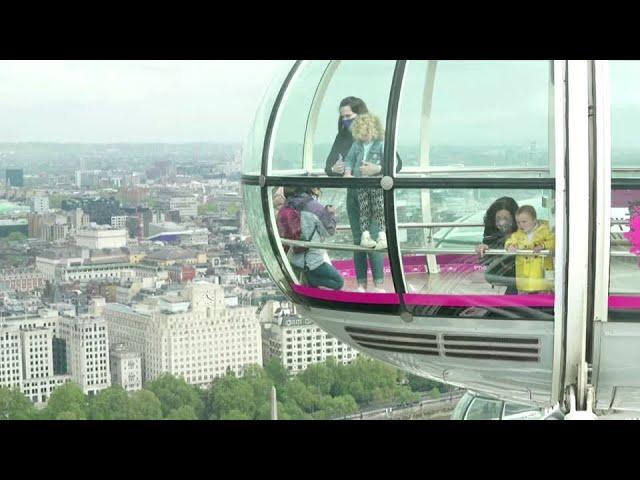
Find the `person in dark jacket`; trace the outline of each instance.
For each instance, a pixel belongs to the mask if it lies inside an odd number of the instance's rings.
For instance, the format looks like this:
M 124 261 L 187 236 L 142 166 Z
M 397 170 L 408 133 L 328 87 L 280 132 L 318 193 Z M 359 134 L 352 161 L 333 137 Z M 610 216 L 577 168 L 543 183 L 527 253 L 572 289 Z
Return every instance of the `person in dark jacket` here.
M 350 96 L 343 99 L 340 103 L 339 108 L 338 131 L 330 152 L 326 160 L 325 171 L 328 176 L 342 176 L 345 170 L 344 159 L 349 151 L 354 141 L 351 132 L 351 124 L 358 115 L 368 113 L 368 109 L 366 104 L 361 98 Z
M 482 243 L 476 247 L 476 252 L 483 258 L 486 251 L 490 249 L 504 249 L 506 240 L 517 230 L 515 216 L 518 209 L 518 203 L 511 197 L 500 197 L 488 209 L 484 218 L 484 230 Z M 515 282 L 515 257 L 510 255 L 505 257 L 496 256 L 488 257 L 486 264 L 485 279 L 493 285 L 507 285 L 506 295 L 517 294 Z
M 354 142 L 351 129 L 352 122 L 359 115 L 369 113 L 368 108 L 363 100 L 357 97 L 350 96 L 343 99 L 339 106 L 338 132 L 329 155 L 326 160 L 325 171 L 329 176 L 343 176 L 345 172 L 345 159 Z M 367 289 L 368 258 L 375 287 L 375 291 L 383 291 L 384 273 L 384 255 L 379 252 L 359 252 L 353 254 L 354 264 L 358 285 L 358 291 L 363 292 Z M 347 207 L 354 245 L 360 245 L 362 237 L 360 226 L 358 195 L 358 189 L 347 188 Z M 371 233 L 376 239 L 379 232 L 374 224 Z
M 368 107 L 361 98 L 350 96 L 343 99 L 339 105 L 338 131 L 331 149 L 325 163 L 325 173 L 329 176 L 342 176 L 345 171 L 345 167 L 344 160 L 354 141 L 350 128 L 353 121 L 358 115 L 369 113 Z M 399 173 L 402 168 L 402 160 L 398 153 L 396 153 L 396 173 Z

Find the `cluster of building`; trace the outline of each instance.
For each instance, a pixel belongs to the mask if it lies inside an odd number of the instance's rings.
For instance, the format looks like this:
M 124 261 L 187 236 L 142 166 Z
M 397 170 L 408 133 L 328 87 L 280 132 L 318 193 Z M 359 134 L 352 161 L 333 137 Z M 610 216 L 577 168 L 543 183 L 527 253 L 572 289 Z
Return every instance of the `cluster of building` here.
M 90 297 L 88 311 L 81 312 L 78 304 L 54 303 L 35 312 L 0 317 L 0 386 L 19 389 L 37 405 L 45 404 L 54 389 L 67 382 L 74 382 L 89 396 L 113 385 L 119 385 L 128 391 L 136 391 L 165 372 L 183 378 L 189 383 L 204 388 L 216 378 L 231 372 L 240 377 L 246 365 L 262 365 L 275 357 L 294 375 L 313 363 L 324 362 L 330 355 L 345 364 L 351 362 L 359 353 L 294 313 L 289 305 L 277 302 L 277 308 L 268 307 L 258 314 L 254 305 L 243 306 L 220 285 L 202 280 L 196 280 L 161 292 L 141 289 L 133 298 L 117 298 L 122 302 L 108 302 L 102 297 Z
M 0 387 L 18 388 L 37 405 L 44 405 L 55 388 L 67 382 L 77 383 L 88 396 L 115 384 L 133 392 L 164 373 L 170 373 L 202 388 L 229 371 L 241 376 L 246 365 L 261 365 L 275 357 L 294 375 L 330 356 L 345 364 L 353 360 L 358 353 L 300 317 L 275 288 L 250 240 L 241 208 L 241 188 L 238 179 L 226 178 L 234 171 L 227 166 L 224 175 L 202 164 L 174 167 L 168 162 L 158 162 L 141 172 L 80 169 L 66 179 L 48 180 L 56 188 L 26 187 L 21 169 L 7 169 L 0 199 L 6 207 L 0 209 Z

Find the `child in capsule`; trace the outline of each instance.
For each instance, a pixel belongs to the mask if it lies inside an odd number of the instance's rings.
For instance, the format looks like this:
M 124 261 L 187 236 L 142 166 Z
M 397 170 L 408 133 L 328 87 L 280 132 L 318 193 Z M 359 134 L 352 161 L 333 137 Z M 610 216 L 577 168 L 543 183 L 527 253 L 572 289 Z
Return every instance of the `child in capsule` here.
M 345 177 L 381 176 L 384 142 L 384 132 L 380 119 L 372 114 L 363 114 L 356 117 L 352 125 L 353 144 L 344 160 L 345 166 Z M 359 188 L 358 193 L 358 205 L 360 216 L 360 228 L 362 233 L 360 245 L 364 247 L 384 249 L 387 245 L 385 230 L 383 193 L 381 188 Z M 378 232 L 377 242 L 373 240 L 369 231 L 371 225 L 377 226 Z
M 555 238 L 549 227 L 548 222 L 543 220 L 538 220 L 535 208 L 529 205 L 523 205 L 516 212 L 517 231 L 513 233 L 505 243 L 505 248 L 511 252 L 521 249 L 533 250 L 536 254 L 544 249 L 553 249 L 555 245 Z M 518 255 L 515 262 L 516 270 L 516 286 L 519 293 L 529 293 L 548 292 L 553 289 L 553 282 L 545 278 L 545 270 L 553 270 L 553 261 L 551 257 L 543 257 L 535 255 L 529 256 Z

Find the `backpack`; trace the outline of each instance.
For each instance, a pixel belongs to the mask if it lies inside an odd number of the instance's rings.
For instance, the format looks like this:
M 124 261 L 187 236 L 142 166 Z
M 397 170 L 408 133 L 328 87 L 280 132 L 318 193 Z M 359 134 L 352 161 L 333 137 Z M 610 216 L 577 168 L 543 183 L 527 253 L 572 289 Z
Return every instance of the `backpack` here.
M 316 226 L 309 238 L 303 238 L 301 222 L 301 210 L 296 209 L 287 202 L 278 212 L 276 221 L 280 237 L 292 240 L 298 240 L 307 241 L 311 240 L 317 231 Z M 305 265 L 306 263 L 306 254 L 310 248 L 304 247 L 293 247 L 293 253 L 305 253 Z M 313 201 L 313 197 L 310 196 L 303 201 L 301 207 L 304 208 L 309 202 Z M 289 245 L 284 245 L 284 250 L 287 254 L 290 249 Z
M 300 211 L 285 203 L 278 212 L 276 223 L 277 223 L 278 232 L 281 238 L 293 240 L 301 240 L 302 233 L 301 226 L 301 216 Z M 309 249 L 305 247 L 293 247 L 294 253 L 301 253 L 305 252 Z M 289 253 L 290 246 L 288 245 L 283 245 L 285 253 Z

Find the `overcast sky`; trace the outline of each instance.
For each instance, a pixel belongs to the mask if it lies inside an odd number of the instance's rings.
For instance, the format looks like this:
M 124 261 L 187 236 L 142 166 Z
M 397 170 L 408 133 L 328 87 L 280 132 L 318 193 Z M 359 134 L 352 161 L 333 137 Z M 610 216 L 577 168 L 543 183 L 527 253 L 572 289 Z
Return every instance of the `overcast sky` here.
M 5 61 L 0 61 L 0 142 L 195 142 L 240 142 L 244 141 L 262 94 L 276 70 L 289 62 L 260 60 L 254 61 Z
M 11 61 L 0 61 L 0 142 L 244 142 L 259 102 L 270 80 L 278 70 L 292 62 L 259 60 L 216 61 Z M 432 136 L 436 143 L 464 143 L 517 141 L 546 143 L 547 123 L 548 66 L 546 62 L 439 62 L 433 107 Z M 384 115 L 394 62 L 351 62 L 338 70 L 336 84 L 329 89 L 327 112 L 320 117 L 326 124 L 326 142 L 333 139 L 337 104 L 344 95 L 360 95 L 379 114 Z M 638 145 L 637 125 L 640 111 L 640 89 L 635 88 L 635 80 L 640 77 L 640 62 L 612 62 L 613 108 L 613 131 L 616 145 Z M 406 87 L 400 107 L 403 126 L 400 141 L 418 142 L 414 138 L 419 120 L 425 62 L 410 62 L 406 75 Z M 303 88 L 291 100 L 294 109 L 308 109 L 309 89 Z M 301 129 L 291 128 L 294 135 Z

